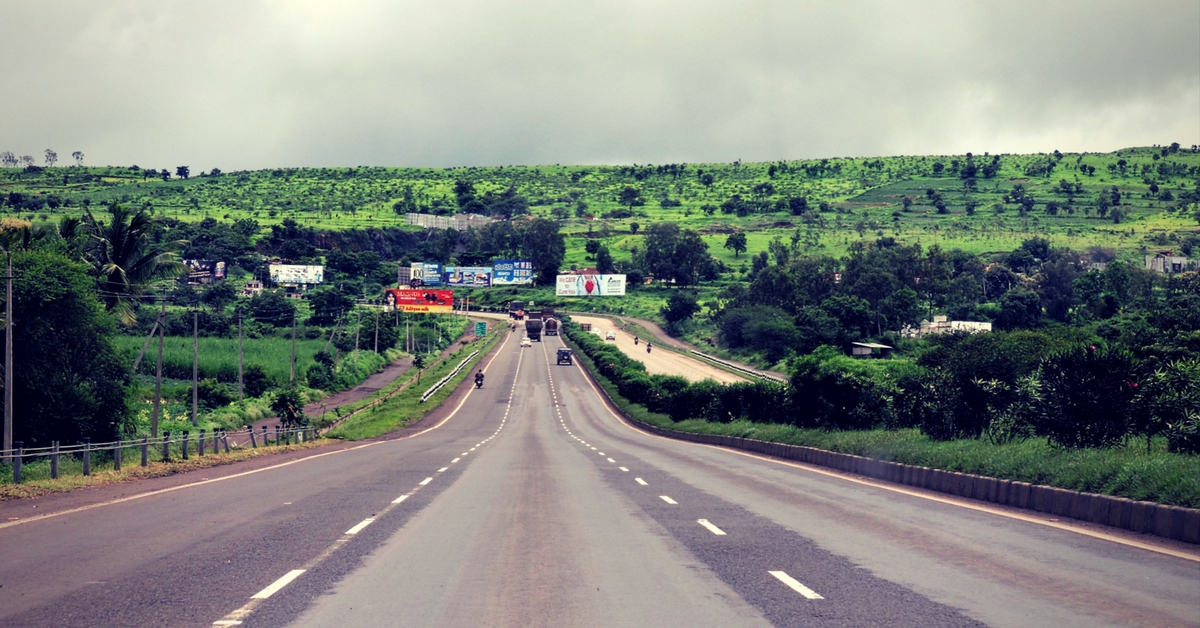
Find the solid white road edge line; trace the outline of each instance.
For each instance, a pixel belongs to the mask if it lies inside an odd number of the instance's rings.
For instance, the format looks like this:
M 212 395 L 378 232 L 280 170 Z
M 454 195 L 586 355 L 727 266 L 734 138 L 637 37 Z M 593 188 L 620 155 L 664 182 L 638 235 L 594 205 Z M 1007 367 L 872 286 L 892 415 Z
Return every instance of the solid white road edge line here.
M 289 572 L 262 590 L 252 596 L 251 599 L 267 599 L 305 572 L 305 569 L 297 569 Z
M 769 571 L 770 574 L 782 582 L 808 599 L 813 600 L 819 600 L 824 598 L 793 578 L 783 571 Z

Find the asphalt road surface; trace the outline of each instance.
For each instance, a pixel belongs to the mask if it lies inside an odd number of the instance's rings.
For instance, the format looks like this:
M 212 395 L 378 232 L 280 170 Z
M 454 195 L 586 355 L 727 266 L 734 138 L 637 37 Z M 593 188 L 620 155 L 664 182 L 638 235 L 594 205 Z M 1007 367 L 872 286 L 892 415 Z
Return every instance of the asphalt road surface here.
M 584 316 L 573 313 L 572 320 L 578 323 L 592 323 L 592 332 L 604 339 L 608 331 L 615 331 L 616 340 L 606 341 L 614 344 L 632 359 L 642 362 L 649 374 L 661 374 L 682 376 L 693 382 L 712 379 L 722 383 L 733 383 L 749 381 L 748 379 L 710 365 L 690 357 L 669 350 L 647 351 L 645 342 L 634 345 L 634 336 L 616 328 L 612 321 L 606 318 Z
M 1200 626 L 1200 557 L 1197 548 L 1094 527 L 1074 527 L 1032 515 L 748 454 L 664 439 L 639 432 L 614 417 L 578 366 L 554 365 L 555 337 L 522 350 L 514 333 L 486 362 L 485 387 L 462 387 L 436 414 L 401 436 L 171 478 L 169 485 L 147 483 L 40 500 L 0 505 L 0 626 L 769 626 Z

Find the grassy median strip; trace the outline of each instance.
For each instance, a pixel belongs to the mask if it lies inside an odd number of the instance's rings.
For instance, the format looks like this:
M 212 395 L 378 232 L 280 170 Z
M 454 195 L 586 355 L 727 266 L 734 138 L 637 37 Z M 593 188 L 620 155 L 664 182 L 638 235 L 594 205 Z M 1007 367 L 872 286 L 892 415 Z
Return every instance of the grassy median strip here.
M 325 437 L 352 440 L 372 438 L 408 426 L 423 417 L 443 402 L 463 380 L 472 374 L 475 367 L 508 332 L 506 327 L 493 332 L 481 343 L 474 343 L 465 347 L 448 359 L 422 373 L 420 385 L 410 385 L 398 394 L 350 418 L 327 433 Z M 419 400 L 426 390 L 448 374 L 474 349 L 479 348 L 479 354 L 440 390 L 423 403 Z
M 656 426 L 685 432 L 724 435 L 810 447 L 882 460 L 1088 492 L 1194 508 L 1200 507 L 1200 468 L 1194 456 L 1166 453 L 1164 443 L 1156 443 L 1148 455 L 1144 441 L 1132 441 L 1125 446 L 1101 449 L 1068 449 L 1052 446 L 1043 439 L 1031 439 L 998 445 L 982 439 L 934 441 L 915 429 L 853 431 L 831 431 L 799 428 L 789 425 L 753 422 L 744 420 L 722 423 L 691 419 L 675 423 L 667 415 L 650 412 L 642 405 L 629 402 L 619 394 L 615 385 L 600 374 L 594 363 L 581 351 L 576 350 L 576 357 L 625 414 L 634 420 Z

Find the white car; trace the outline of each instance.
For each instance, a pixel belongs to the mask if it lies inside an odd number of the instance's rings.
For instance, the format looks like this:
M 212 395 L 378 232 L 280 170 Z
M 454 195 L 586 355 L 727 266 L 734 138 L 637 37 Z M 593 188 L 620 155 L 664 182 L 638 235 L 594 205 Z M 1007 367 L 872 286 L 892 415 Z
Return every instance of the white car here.
M 609 330 L 611 331 L 608 331 L 605 337 L 606 342 L 607 341 L 616 341 L 616 336 L 615 331 Z
M 521 347 L 530 347 L 532 346 L 532 342 L 530 338 L 526 337 L 521 339 L 520 344 Z

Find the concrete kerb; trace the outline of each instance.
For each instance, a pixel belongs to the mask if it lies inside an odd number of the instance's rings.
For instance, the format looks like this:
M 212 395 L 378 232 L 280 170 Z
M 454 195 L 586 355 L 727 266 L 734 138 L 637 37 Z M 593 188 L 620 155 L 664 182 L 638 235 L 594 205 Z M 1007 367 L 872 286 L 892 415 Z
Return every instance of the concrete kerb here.
M 878 460 L 803 446 L 798 446 L 727 436 L 681 432 L 630 421 L 647 431 L 671 438 L 738 449 L 835 469 L 881 480 L 1008 506 L 1032 510 L 1055 516 L 1091 522 L 1191 543 L 1200 543 L 1200 510 L 1075 491 L 1053 487 Z

